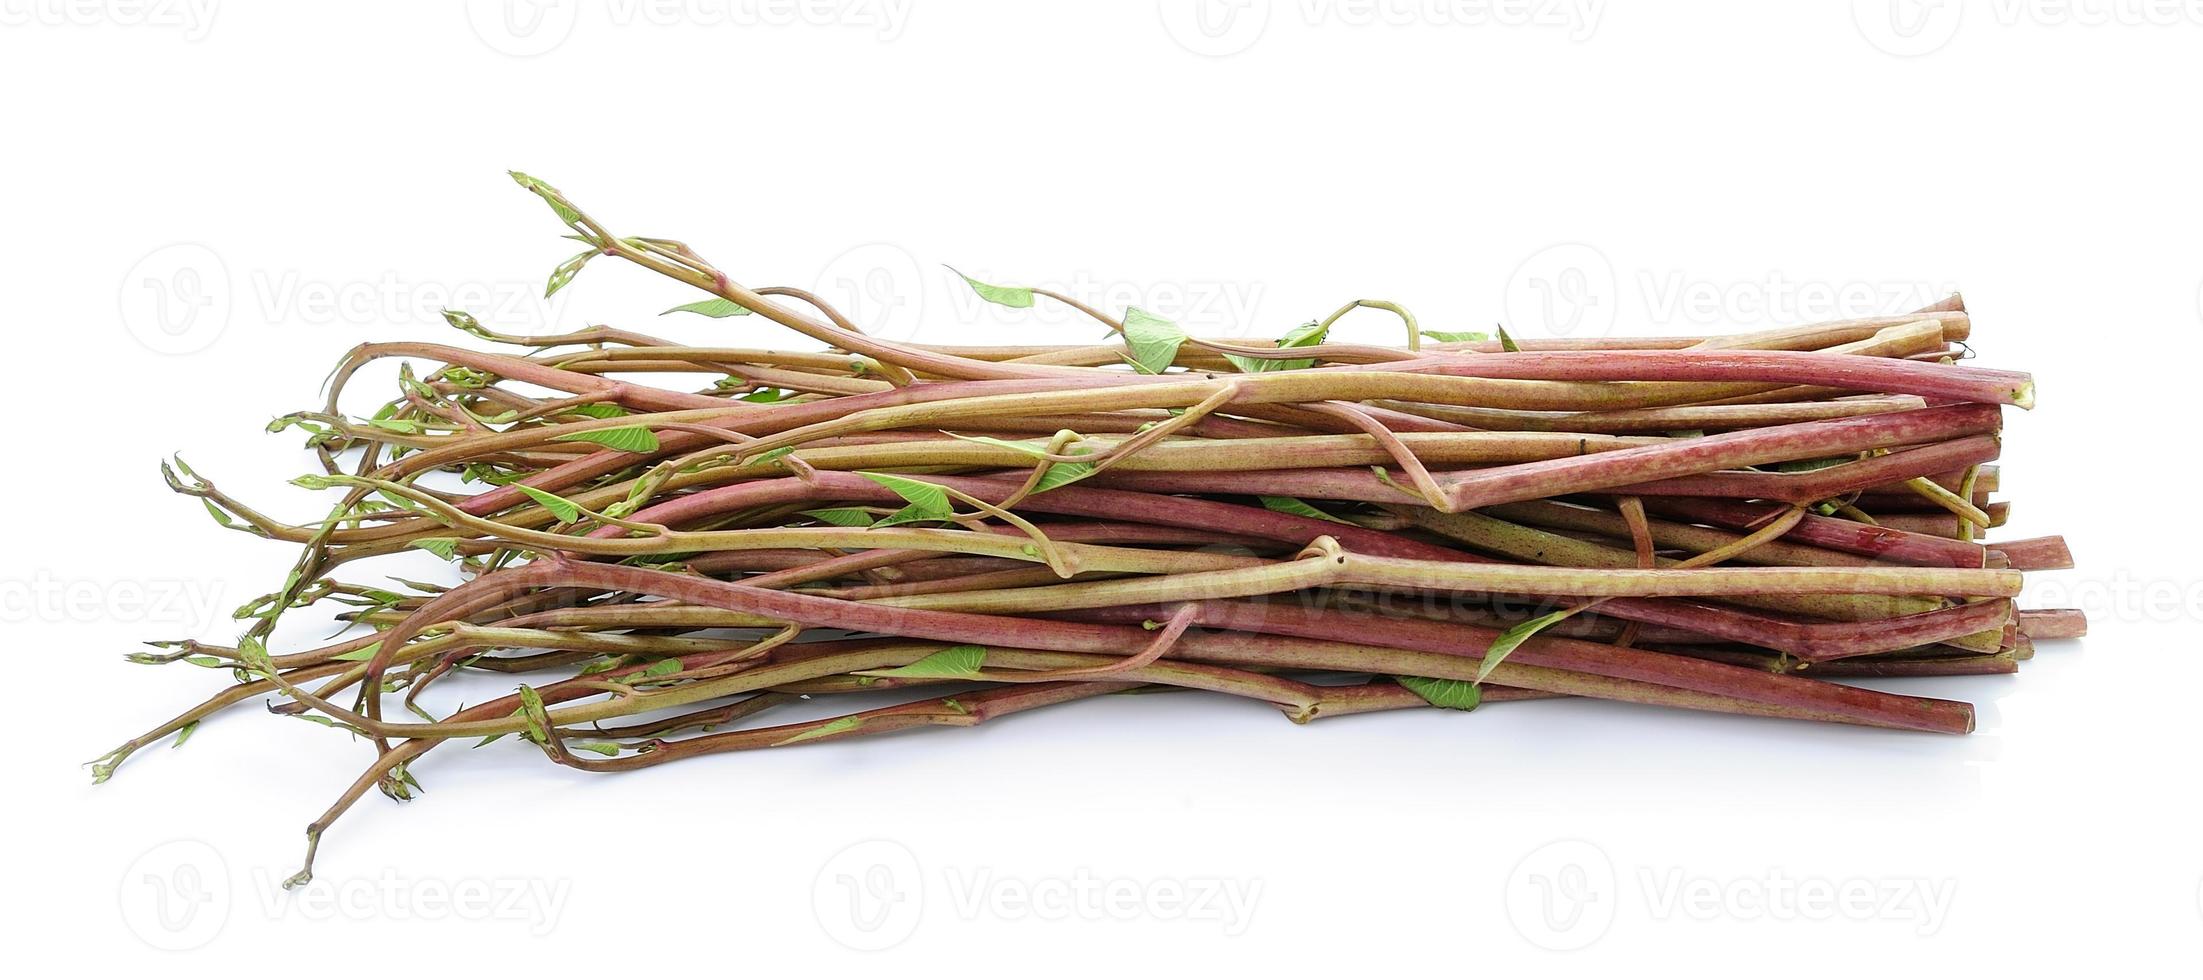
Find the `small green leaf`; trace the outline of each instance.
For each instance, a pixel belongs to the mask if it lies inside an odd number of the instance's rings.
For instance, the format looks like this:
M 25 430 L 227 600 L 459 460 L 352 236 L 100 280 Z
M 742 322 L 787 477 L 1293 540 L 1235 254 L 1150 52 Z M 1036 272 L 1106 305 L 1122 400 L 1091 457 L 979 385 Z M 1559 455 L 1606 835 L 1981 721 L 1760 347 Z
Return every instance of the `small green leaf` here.
M 1844 458 L 1790 461 L 1752 467 L 1753 469 L 1785 473 L 1797 473 L 1808 472 L 1835 467 L 1856 461 L 1852 456 Z
M 674 307 L 664 311 L 661 315 L 679 312 L 686 312 L 714 318 L 723 318 L 733 316 L 751 315 L 752 311 L 730 300 L 717 297 Z
M 1485 342 L 1491 339 L 1488 333 L 1471 331 L 1463 332 L 1433 331 L 1426 330 L 1420 332 L 1423 337 L 1443 343 Z
M 571 433 L 554 437 L 552 441 L 571 441 L 589 442 L 619 451 L 633 453 L 652 453 L 660 450 L 659 441 L 647 427 L 636 425 Z
M 1480 703 L 1481 693 L 1476 685 L 1465 681 L 1406 676 L 1397 676 L 1393 679 L 1436 707 L 1466 711 L 1475 709 Z
M 546 298 L 558 292 L 571 282 L 586 263 L 601 253 L 596 250 L 590 250 L 576 255 L 559 264 L 548 278 L 545 294 Z
M 547 710 L 541 696 L 533 687 L 523 684 L 518 688 L 518 695 L 521 702 L 523 716 L 527 722 L 527 737 L 539 744 L 547 743 L 551 736 Z
M 1258 498 L 1265 508 L 1274 511 L 1302 517 L 1319 519 L 1344 524 L 1351 523 L 1316 508 L 1297 498 L 1280 496 L 1259 496 Z
M 200 724 L 199 720 L 194 720 L 187 723 L 178 730 L 175 740 L 172 744 L 172 748 L 180 748 L 187 742 Z
M 951 519 L 953 513 L 946 490 L 940 486 L 896 475 L 863 471 L 858 471 L 860 475 L 891 490 L 910 505 L 876 522 L 875 527 L 918 521 L 938 521 Z
M 1574 609 L 1563 609 L 1515 625 L 1498 636 L 1486 650 L 1478 674 L 1478 683 L 1482 682 L 1514 650 L 1540 631 L 1570 617 Z
M 203 655 L 194 655 L 183 658 L 186 662 L 196 666 L 211 668 L 218 668 L 224 665 L 222 660 L 216 657 Z
M 508 171 L 509 175 L 521 186 L 542 197 L 562 221 L 569 226 L 578 226 L 581 219 L 579 213 L 560 199 L 562 197 L 557 190 L 539 179 L 518 171 Z
M 419 538 L 411 542 L 412 546 L 429 552 L 448 561 L 456 558 L 459 540 L 455 538 L 441 537 Z
M 774 743 L 776 747 L 811 740 L 854 730 L 861 724 L 861 720 L 854 716 L 844 716 Z
M 1034 290 L 1028 287 L 1014 287 L 995 285 L 979 281 L 963 274 L 950 268 L 963 279 L 978 296 L 991 303 L 1014 308 L 1028 308 L 1034 305 Z
M 974 645 L 961 645 L 938 651 L 906 666 L 859 672 L 867 676 L 936 679 L 977 679 L 985 658 L 986 647 Z
M 525 484 L 514 484 L 521 492 L 549 511 L 562 523 L 573 523 L 581 517 L 579 506 L 559 496 Z
M 785 400 L 789 396 L 786 391 L 776 388 L 761 388 L 740 396 L 738 400 L 749 403 L 770 404 Z
M 258 637 L 248 635 L 240 640 L 237 646 L 239 662 L 250 671 L 265 675 L 275 674 L 275 668 L 262 640 Z
M 621 417 L 631 414 L 625 409 L 617 405 L 603 404 L 594 404 L 577 406 L 563 410 L 564 414 L 576 415 L 599 419 Z
M 335 656 L 331 659 L 341 661 L 364 662 L 372 660 L 379 650 L 381 644 L 377 643 L 358 650 L 351 651 Z
M 773 462 L 789 455 L 796 451 L 794 446 L 785 446 L 771 450 L 748 461 L 752 465 Z
M 1123 328 L 1132 363 L 1139 372 L 1147 374 L 1161 374 L 1173 365 L 1178 350 L 1187 337 L 1173 321 L 1154 316 L 1135 307 L 1127 309 L 1123 319 Z
M 683 669 L 683 662 L 678 657 L 669 657 L 654 662 L 642 672 L 647 677 L 660 677 L 679 672 Z
M 1507 332 L 1503 326 L 1498 326 L 1497 331 L 1503 351 L 1508 352 L 1520 352 L 1520 348 Z
M 870 527 L 875 518 L 873 514 L 860 508 L 827 508 L 800 512 L 805 516 L 811 517 L 828 524 L 845 527 Z
M 928 508 L 915 504 L 911 504 L 872 522 L 871 527 L 881 528 L 897 526 L 905 524 L 949 520 L 949 516 L 936 513 Z
M 1094 473 L 1094 464 L 1051 462 L 1033 489 L 1035 494 L 1073 483 Z M 983 436 L 967 436 L 954 433 L 946 433 L 955 438 L 1011 450 L 1038 459 L 1043 459 L 1048 455 L 1044 446 L 1033 443 L 1012 441 Z M 1082 446 L 1075 445 L 1067 448 L 1066 455 L 1087 455 L 1092 451 Z
M 1245 373 L 1256 373 L 1305 369 L 1314 366 L 1314 359 L 1296 359 L 1286 360 L 1251 357 L 1226 353 L 1225 358 Z M 1290 348 L 1314 346 L 1323 343 L 1328 329 L 1318 321 L 1310 321 L 1294 328 L 1276 342 L 1277 348 Z
M 619 746 L 613 743 L 597 742 L 576 742 L 568 744 L 571 749 L 591 752 L 610 757 L 617 756 L 621 750 Z
M 1094 464 L 1080 463 L 1063 463 L 1059 462 L 1050 464 L 1035 485 L 1033 492 L 1037 494 L 1078 481 L 1092 474 L 1095 470 Z M 1082 454 L 1082 451 L 1072 453 L 1073 455 Z
M 453 310 L 445 310 L 441 313 L 450 326 L 467 333 L 485 339 L 491 339 L 488 331 L 482 327 L 476 317 L 466 312 Z

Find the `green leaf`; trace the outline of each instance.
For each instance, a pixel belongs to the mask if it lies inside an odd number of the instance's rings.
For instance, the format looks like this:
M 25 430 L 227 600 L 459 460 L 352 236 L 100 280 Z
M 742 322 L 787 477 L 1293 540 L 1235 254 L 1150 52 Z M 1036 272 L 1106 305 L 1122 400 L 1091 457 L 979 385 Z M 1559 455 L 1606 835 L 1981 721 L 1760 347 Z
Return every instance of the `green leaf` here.
M 965 275 L 951 267 L 951 271 L 956 272 L 978 296 L 991 303 L 1014 308 L 1028 308 L 1034 305 L 1034 292 L 1032 288 L 1001 286 L 982 282 Z
M 184 661 L 196 666 L 211 668 L 218 668 L 223 666 L 223 661 L 216 657 L 203 655 L 185 656 Z
M 1856 457 L 1845 457 L 1843 458 L 1790 461 L 1752 467 L 1757 470 L 1790 473 L 1810 472 L 1842 465 L 1856 461 Z
M 331 659 L 341 661 L 362 662 L 371 661 L 378 651 L 381 644 L 377 643 L 358 650 L 351 651 L 335 656 Z
M 1420 332 L 1423 337 L 1440 342 L 1484 342 L 1491 339 L 1489 334 L 1471 331 L 1463 332 L 1431 331 L 1426 330 Z
M 632 453 L 654 453 L 660 448 L 658 439 L 647 427 L 636 425 L 571 433 L 554 437 L 551 441 L 577 441 L 594 443 L 615 450 Z
M 603 404 L 594 404 L 577 406 L 563 410 L 563 414 L 577 415 L 599 419 L 621 417 L 632 414 L 627 410 L 617 405 Z
M 769 463 L 792 454 L 796 448 L 792 446 L 784 446 L 766 452 L 748 461 L 751 464 Z
M 1478 675 L 1478 683 L 1482 682 L 1514 650 L 1540 631 L 1570 617 L 1574 609 L 1563 609 L 1515 625 L 1498 636 L 1486 650 Z
M 178 730 L 175 740 L 172 744 L 172 748 L 180 748 L 187 742 L 200 724 L 199 720 L 194 720 L 187 723 Z
M 249 670 L 264 675 L 274 675 L 275 668 L 262 640 L 258 637 L 248 635 L 240 639 L 237 646 L 239 662 Z
M 581 517 L 579 506 L 559 496 L 525 484 L 514 484 L 520 491 L 548 510 L 562 523 L 572 523 Z
M 518 171 L 508 171 L 509 175 L 521 186 L 542 197 L 564 224 L 571 226 L 580 226 L 581 217 L 578 212 L 560 199 L 562 195 L 554 188 L 539 179 Z
M 1124 334 L 1134 367 L 1143 374 L 1161 374 L 1173 364 L 1177 351 L 1187 337 L 1173 321 L 1154 316 L 1137 308 L 1128 308 L 1123 319 Z
M 1475 685 L 1466 681 L 1407 676 L 1397 676 L 1393 679 L 1436 707 L 1466 711 L 1475 709 L 1480 703 L 1480 689 Z
M 459 542 L 458 538 L 438 537 L 416 539 L 411 542 L 412 546 L 432 553 L 448 561 L 456 558 Z
M 905 524 L 949 520 L 947 516 L 938 514 L 925 507 L 915 504 L 911 504 L 872 522 L 870 526 L 880 528 L 897 526 Z
M 905 666 L 858 672 L 868 676 L 935 679 L 977 679 L 985 658 L 986 647 L 974 645 L 961 645 L 944 649 Z
M 745 402 L 767 404 L 774 403 L 785 400 L 789 394 L 781 389 L 773 388 L 762 388 L 740 396 L 738 400 Z
M 1509 335 L 1503 326 L 1498 326 L 1497 330 L 1503 351 L 1508 352 L 1520 352 L 1520 348 Z
M 541 696 L 533 687 L 524 684 L 519 686 L 518 693 L 522 708 L 522 714 L 527 722 L 527 737 L 539 744 L 547 743 L 551 736 L 547 710 Z
M 1052 462 L 1034 486 L 1033 494 L 1044 492 L 1078 481 L 1092 474 L 1095 470 L 1094 464 Z M 1084 449 L 1070 454 L 1076 455 L 1084 454 Z
M 596 250 L 590 250 L 576 255 L 559 264 L 548 278 L 545 294 L 546 299 L 555 294 L 571 282 L 586 263 L 601 253 Z
M 1286 360 L 1250 357 L 1242 355 L 1226 354 L 1225 358 L 1245 373 L 1260 373 L 1264 372 L 1307 369 L 1315 364 L 1314 359 L 1296 359 Z M 1318 321 L 1310 321 L 1294 328 L 1276 342 L 1278 348 L 1290 348 L 1314 346 L 1323 343 L 1328 329 Z
M 1351 523 L 1322 511 L 1297 498 L 1280 496 L 1259 496 L 1258 498 L 1265 508 L 1274 511 L 1302 517 L 1319 519 L 1344 524 Z
M 576 742 L 568 744 L 570 749 L 592 752 L 609 757 L 617 756 L 621 750 L 619 746 L 613 743 L 597 742 Z
M 808 516 L 828 524 L 845 527 L 870 527 L 875 518 L 873 514 L 860 508 L 828 508 L 801 512 L 804 516 Z
M 854 716 L 844 716 L 774 743 L 776 747 L 820 738 L 853 730 L 860 726 L 861 720 Z
M 717 297 L 674 307 L 664 311 L 661 315 L 679 312 L 686 312 L 714 318 L 723 318 L 733 316 L 751 315 L 752 311 L 730 300 Z
M 876 522 L 874 527 L 918 521 L 939 521 L 951 519 L 953 513 L 946 490 L 940 486 L 896 475 L 863 471 L 859 471 L 859 475 L 890 489 L 910 505 Z
M 1036 494 L 1075 482 L 1093 474 L 1094 464 L 1051 462 L 1033 489 Z M 1032 443 L 1012 441 L 986 436 L 967 436 L 954 433 L 946 433 L 955 438 L 1012 450 L 1037 459 L 1043 459 L 1048 455 L 1044 445 Z M 1072 446 L 1066 449 L 1066 455 L 1087 455 L 1092 451 L 1082 446 Z
M 449 325 L 459 330 L 484 339 L 490 339 L 488 331 L 482 327 L 476 317 L 466 312 L 453 310 L 445 310 L 441 312 Z

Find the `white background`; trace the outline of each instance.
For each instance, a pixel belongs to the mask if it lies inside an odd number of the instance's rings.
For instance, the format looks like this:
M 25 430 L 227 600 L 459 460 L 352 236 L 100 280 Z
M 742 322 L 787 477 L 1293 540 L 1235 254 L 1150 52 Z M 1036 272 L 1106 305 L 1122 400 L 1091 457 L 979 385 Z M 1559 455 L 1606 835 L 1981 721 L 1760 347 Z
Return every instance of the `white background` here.
M 1409 971 L 1430 975 L 1755 972 L 1834 977 L 1883 963 L 1909 974 L 2019 965 L 2131 972 L 2195 952 L 2203 932 L 2192 740 L 2198 582 L 2183 453 L 2200 316 L 2195 114 L 2203 9 L 2133 2 L 1556 4 L 1270 3 L 1099 3 L 515 4 L 221 2 L 219 7 L 0 0 L 0 236 L 10 401 L 1 574 L 14 718 L 2 921 L 18 960 L 43 951 L 82 967 L 196 977 L 272 968 L 340 977 L 418 968 L 759 974 L 796 965 L 946 974 Z M 281 896 L 308 821 L 368 759 L 341 734 L 241 708 L 93 788 L 79 764 L 214 689 L 214 675 L 121 661 L 139 639 L 235 636 L 226 610 L 278 585 L 292 550 L 218 529 L 155 477 L 167 451 L 284 517 L 309 519 L 321 505 L 281 482 L 312 467 L 296 436 L 260 433 L 269 416 L 310 405 L 327 364 L 363 339 L 453 338 L 434 311 L 461 304 L 516 330 L 603 322 L 713 341 L 762 336 L 750 321 L 655 321 L 654 311 L 695 297 L 633 269 L 593 267 L 553 304 L 535 298 L 569 243 L 505 168 L 540 174 L 623 233 L 682 237 L 750 284 L 816 284 L 902 337 L 1077 342 L 1093 331 L 1055 312 L 982 309 L 939 266 L 1144 306 L 1206 332 L 1266 336 L 1357 296 L 1398 299 L 1436 329 L 1691 333 L 1907 309 L 1963 286 L 1983 364 L 2036 371 L 2043 405 L 2009 417 L 2003 485 L 2019 503 L 2006 536 L 2066 533 L 2083 569 L 2034 577 L 2035 605 L 2085 605 L 2095 635 L 2045 647 L 2020 676 L 1892 685 L 1980 703 L 1981 731 L 1950 739 L 1560 702 L 1345 718 L 1298 729 L 1261 707 L 1204 696 L 1091 701 L 976 729 L 709 759 L 614 778 L 568 773 L 515 743 L 440 753 L 416 769 L 429 793 L 403 809 L 372 796 L 330 834 L 310 893 Z M 1798 907 L 1799 890 L 1875 896 L 1859 906 Z M 445 908 L 449 893 L 494 896 L 496 908 Z M 1087 888 L 1123 899 L 1030 905 Z M 1373 313 L 1345 335 L 1392 342 Z

